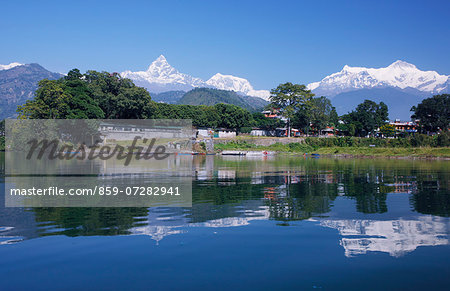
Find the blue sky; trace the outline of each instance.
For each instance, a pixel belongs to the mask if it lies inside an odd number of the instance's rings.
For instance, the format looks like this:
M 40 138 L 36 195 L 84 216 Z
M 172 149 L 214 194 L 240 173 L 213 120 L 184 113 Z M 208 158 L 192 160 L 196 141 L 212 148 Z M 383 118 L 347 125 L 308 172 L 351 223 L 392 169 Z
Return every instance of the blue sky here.
M 413 63 L 421 70 L 435 70 L 442 74 L 450 74 L 449 48 L 450 44 L 450 1 L 219 1 L 93 1 L 0 1 L 0 65 L 16 61 L 25 63 L 36 62 L 52 71 L 65 72 L 76 67 L 83 71 L 89 69 L 113 71 L 134 70 L 143 70 L 161 54 L 165 55 L 170 64 L 182 72 L 206 79 L 218 72 L 247 78 L 257 89 L 270 89 L 282 82 L 308 83 L 319 80 L 331 73 L 341 70 L 345 64 L 353 66 L 384 67 L 398 59 Z

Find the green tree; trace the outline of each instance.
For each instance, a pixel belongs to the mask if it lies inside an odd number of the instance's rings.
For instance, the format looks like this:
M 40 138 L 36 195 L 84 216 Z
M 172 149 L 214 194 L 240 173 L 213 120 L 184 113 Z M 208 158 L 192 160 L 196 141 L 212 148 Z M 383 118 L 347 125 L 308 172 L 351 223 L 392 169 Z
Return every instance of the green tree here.
M 284 125 L 283 121 L 281 119 L 277 118 L 271 118 L 265 117 L 265 115 L 261 113 L 254 113 L 252 114 L 253 118 L 253 125 L 259 128 L 267 130 L 274 130 L 279 127 L 283 127 Z
M 27 101 L 23 106 L 19 106 L 18 110 L 21 118 L 58 119 L 96 119 L 100 118 L 115 119 L 135 119 L 152 118 L 154 111 L 149 93 L 143 88 L 135 86 L 131 80 L 122 78 L 116 73 L 112 74 L 105 72 L 88 71 L 86 74 L 81 74 L 78 69 L 74 69 L 69 72 L 67 76 L 57 80 L 43 80 L 39 82 L 39 86 L 36 92 L 36 97 L 32 100 Z
M 355 110 L 347 114 L 342 117 L 343 121 L 348 125 L 352 124 L 353 126 L 348 127 L 354 127 L 355 131 L 355 135 L 362 136 L 372 134 L 374 130 L 384 124 L 388 118 L 388 109 L 387 105 L 382 102 L 378 103 L 368 100 L 366 100 L 357 106 Z
M 391 124 L 384 124 L 380 127 L 380 131 L 383 136 L 390 137 L 391 137 L 395 136 L 396 130 L 395 131 L 395 126 Z
M 104 118 L 104 113 L 92 97 L 90 91 L 78 70 L 75 69 L 69 72 L 68 76 L 62 78 L 58 80 L 49 80 L 45 79 L 39 82 L 35 98 L 27 101 L 24 105 L 18 107 L 19 118 L 46 119 L 73 119 Z
M 314 128 L 320 131 L 324 129 L 328 126 L 336 126 L 338 122 L 338 116 L 335 109 L 332 105 L 331 101 L 327 98 L 322 96 L 323 97 L 312 98 L 308 106 L 303 106 L 297 111 L 293 120 L 293 124 L 297 127 L 302 129 L 308 133 L 311 124 L 313 128 Z
M 287 119 L 288 129 L 288 134 L 290 137 L 291 127 L 291 121 L 294 117 L 296 112 L 302 108 L 310 106 L 311 99 L 315 95 L 311 91 L 307 89 L 305 85 L 293 84 L 289 82 L 287 83 L 281 84 L 276 88 L 271 90 L 270 100 L 274 107 L 279 109 L 282 116 Z
M 238 130 L 242 127 L 246 127 L 251 126 L 253 121 L 252 116 L 249 111 L 243 109 L 237 106 L 229 104 L 221 104 L 223 103 L 214 105 L 217 112 L 219 119 L 218 126 L 221 127 L 234 129 Z
M 415 119 L 419 119 L 419 130 L 422 132 L 437 132 L 442 130 L 445 131 L 449 128 L 450 122 L 450 94 L 443 94 L 441 95 L 436 95 L 430 98 L 425 99 L 419 104 L 410 110 L 414 112 L 411 117 Z
M 103 111 L 106 119 L 138 119 L 151 118 L 153 114 L 150 94 L 144 88 L 138 87 L 130 80 L 125 78 L 121 78 L 118 73 L 99 72 L 90 70 L 84 76 L 88 86 L 92 93 L 92 97 L 98 104 Z

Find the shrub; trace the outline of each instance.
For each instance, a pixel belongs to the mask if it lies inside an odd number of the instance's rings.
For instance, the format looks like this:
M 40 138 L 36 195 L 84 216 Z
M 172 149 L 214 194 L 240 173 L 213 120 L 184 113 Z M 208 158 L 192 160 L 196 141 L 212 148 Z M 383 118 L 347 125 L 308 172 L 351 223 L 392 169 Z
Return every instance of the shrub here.
M 239 131 L 241 133 L 247 134 L 251 132 L 252 128 L 250 127 L 241 127 Z
M 443 147 L 450 146 L 450 133 L 446 132 L 433 137 L 431 136 L 420 134 L 410 137 L 395 138 L 387 139 L 371 137 L 367 138 L 357 137 L 341 137 L 329 138 L 307 137 L 304 142 L 315 149 L 323 147 L 367 147 L 371 146 L 382 147 L 403 148 L 416 147 Z
M 436 145 L 440 147 L 446 147 L 450 146 L 450 132 L 447 131 L 447 132 L 442 133 L 438 135 L 437 134 L 436 141 Z

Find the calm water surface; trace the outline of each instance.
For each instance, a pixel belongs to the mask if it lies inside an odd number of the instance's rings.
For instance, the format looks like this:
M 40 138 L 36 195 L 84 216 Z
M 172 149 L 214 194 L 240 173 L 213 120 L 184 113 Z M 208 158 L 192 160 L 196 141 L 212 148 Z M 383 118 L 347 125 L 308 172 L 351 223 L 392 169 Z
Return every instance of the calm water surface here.
M 251 158 L 201 156 L 193 158 L 193 208 L 4 208 L 4 174 L 1 175 L 0 238 L 0 290 L 56 289 L 200 289 L 253 289 L 266 290 L 283 289 L 448 289 L 450 285 L 450 192 L 450 164 L 446 161 L 427 161 L 371 159 L 305 159 L 301 157 Z M 4 173 L 4 156 L 0 152 L 0 167 Z

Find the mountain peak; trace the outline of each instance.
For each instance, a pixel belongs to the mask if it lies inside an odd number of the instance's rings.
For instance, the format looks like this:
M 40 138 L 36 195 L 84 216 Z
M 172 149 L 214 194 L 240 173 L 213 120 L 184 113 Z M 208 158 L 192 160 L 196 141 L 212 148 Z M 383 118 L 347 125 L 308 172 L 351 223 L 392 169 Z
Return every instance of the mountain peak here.
M 23 64 L 17 62 L 13 62 L 7 65 L 1 65 L 0 63 L 0 70 L 7 70 L 13 68 L 17 66 L 22 66 Z
M 155 61 L 158 61 L 165 62 L 163 61 L 167 62 L 167 61 L 164 55 L 161 54 Z
M 208 80 L 206 84 L 215 88 L 223 90 L 229 90 L 242 93 L 247 95 L 261 98 L 267 101 L 270 95 L 270 92 L 266 90 L 255 90 L 248 80 L 243 78 L 238 77 L 231 75 L 226 75 L 219 73 L 217 73 Z
M 162 55 L 161 54 L 158 58 L 151 63 L 147 70 L 149 72 L 156 72 L 156 71 L 160 72 L 161 70 L 166 71 L 171 71 L 169 72 L 176 71 L 167 61 L 167 59 Z
M 248 80 L 230 75 L 226 75 L 219 73 L 216 74 L 206 82 L 199 78 L 193 77 L 187 74 L 182 73 L 177 70 L 168 63 L 166 58 L 161 54 L 156 60 L 152 62 L 146 71 L 141 71 L 133 72 L 129 70 L 121 73 L 121 77 L 133 79 L 136 84 L 146 87 L 151 93 L 158 93 L 168 91 L 179 90 L 188 91 L 197 87 L 213 87 L 219 89 L 233 91 L 250 96 L 266 99 L 270 96 L 269 91 L 263 90 L 254 90 Z
M 363 89 L 391 87 L 401 89 L 405 89 L 409 88 L 416 89 L 422 92 L 434 93 L 438 93 L 446 89 L 448 84 L 449 76 L 441 75 L 434 71 L 421 71 L 414 65 L 401 60 L 397 60 L 387 67 L 381 68 L 352 67 L 345 65 L 341 71 L 330 75 L 320 81 L 309 84 L 308 88 L 315 91 L 316 94 L 323 94 L 332 97 L 340 93 Z
M 410 69 L 417 69 L 415 65 L 409 63 L 401 60 L 400 60 L 395 61 L 395 62 L 388 66 L 388 68 L 393 68 Z

